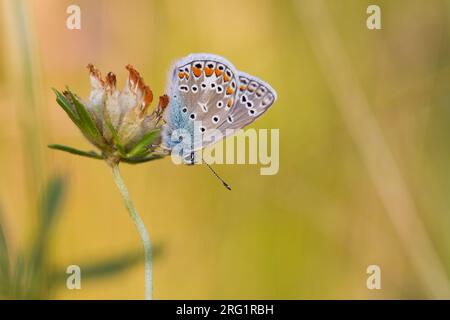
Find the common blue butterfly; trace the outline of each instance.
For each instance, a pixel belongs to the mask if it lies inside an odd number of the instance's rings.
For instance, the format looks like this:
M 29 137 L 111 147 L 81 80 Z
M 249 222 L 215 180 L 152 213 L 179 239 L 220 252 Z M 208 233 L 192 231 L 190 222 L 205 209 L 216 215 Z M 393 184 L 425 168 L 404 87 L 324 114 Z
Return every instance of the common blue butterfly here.
M 221 56 L 210 54 L 192 54 L 177 61 L 174 65 L 169 76 L 169 103 L 164 116 L 166 122 L 162 132 L 163 146 L 182 157 L 186 163 L 195 163 L 195 151 L 219 141 L 233 130 L 242 129 L 259 117 L 274 103 L 277 97 L 275 90 L 269 85 L 258 78 L 237 70 L 230 62 Z M 221 138 L 204 139 L 208 131 L 217 129 L 222 133 Z M 186 144 L 186 137 L 192 143 Z M 194 123 L 201 123 L 195 126 Z

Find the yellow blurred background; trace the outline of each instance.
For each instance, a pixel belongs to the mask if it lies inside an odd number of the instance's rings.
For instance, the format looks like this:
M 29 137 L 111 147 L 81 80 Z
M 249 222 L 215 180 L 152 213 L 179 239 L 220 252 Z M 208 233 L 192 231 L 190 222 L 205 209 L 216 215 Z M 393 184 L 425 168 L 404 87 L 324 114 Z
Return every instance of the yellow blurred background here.
M 115 187 L 110 170 L 104 163 L 47 149 L 47 143 L 61 143 L 85 150 L 93 149 L 56 103 L 51 87 L 62 89 L 67 85 L 84 98 L 89 94 L 87 63 L 94 63 L 104 73 L 115 71 L 121 88 L 126 78 L 125 64 L 135 65 L 155 94 L 164 94 L 169 67 L 174 60 L 194 52 L 209 52 L 225 56 L 239 69 L 263 78 L 278 91 L 278 101 L 252 128 L 280 128 L 280 170 L 276 176 L 261 176 L 256 165 L 218 165 L 214 167 L 234 189 L 228 193 L 203 166 L 175 166 L 169 158 L 136 166 L 122 165 L 122 172 L 136 206 L 161 254 L 155 258 L 154 291 L 155 299 L 356 299 L 449 298 L 450 236 L 450 108 L 449 1 L 420 1 L 416 0 L 376 1 L 351 0 L 331 1 L 246 0 L 212 1 L 203 0 L 133 1 L 105 0 L 62 0 L 26 1 L 0 0 L 0 203 L 2 219 L 12 258 L 33 242 L 37 199 L 49 177 L 58 173 L 67 177 L 67 192 L 48 249 L 50 264 L 62 268 L 83 263 L 141 249 L 139 238 Z M 115 276 L 83 281 L 81 290 L 67 290 L 63 283 L 47 298 L 66 299 L 139 299 L 144 296 L 143 262 Z M 382 30 L 368 30 L 366 10 L 369 3 L 381 6 Z M 367 266 L 379 265 L 382 272 L 382 290 L 367 290 Z M 67 7 L 73 3 L 81 7 L 81 30 L 66 29 Z

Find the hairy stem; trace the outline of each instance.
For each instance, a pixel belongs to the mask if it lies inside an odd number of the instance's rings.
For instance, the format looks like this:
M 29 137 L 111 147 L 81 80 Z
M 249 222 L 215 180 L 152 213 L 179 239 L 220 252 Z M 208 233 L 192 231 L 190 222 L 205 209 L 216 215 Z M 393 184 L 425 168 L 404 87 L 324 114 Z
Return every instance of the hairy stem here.
M 132 202 L 128 191 L 120 174 L 118 164 L 112 164 L 112 169 L 114 177 L 115 182 L 120 192 L 130 216 L 132 219 L 137 229 L 142 241 L 144 249 L 145 257 L 145 300 L 152 300 L 153 283 L 152 274 L 152 252 L 151 241 L 148 233 L 142 220 L 136 210 Z

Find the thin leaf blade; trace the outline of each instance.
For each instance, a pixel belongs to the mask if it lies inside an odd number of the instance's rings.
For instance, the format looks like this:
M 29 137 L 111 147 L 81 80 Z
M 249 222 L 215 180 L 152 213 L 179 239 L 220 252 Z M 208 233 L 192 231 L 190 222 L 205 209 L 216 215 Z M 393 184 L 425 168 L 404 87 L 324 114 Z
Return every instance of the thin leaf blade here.
M 67 152 L 72 154 L 86 157 L 96 159 L 102 160 L 103 158 L 102 156 L 93 151 L 82 151 L 75 148 L 63 145 L 57 144 L 51 144 L 47 146 L 52 149 Z
M 3 222 L 1 216 L 1 211 L 0 214 L 0 288 L 4 288 L 8 287 L 10 280 L 10 261 L 7 242 L 3 226 Z M 1 295 L 1 291 L 0 289 L 0 293 Z
M 147 162 L 164 158 L 164 155 L 150 155 L 150 156 L 139 158 L 130 158 L 120 160 L 128 164 L 138 164 Z
M 96 279 L 114 276 L 126 271 L 144 261 L 144 255 L 142 249 L 120 254 L 114 257 L 102 259 L 94 262 L 79 263 L 83 271 L 83 280 L 94 280 Z M 63 272 L 56 272 L 51 275 L 51 285 L 56 286 L 65 284 L 67 274 Z M 153 250 L 153 255 L 154 259 L 159 259 L 162 253 L 162 248 L 161 244 L 155 246 Z M 58 268 L 58 270 L 64 270 L 64 268 Z
M 110 119 L 106 117 L 105 122 L 108 127 L 108 128 L 110 131 L 117 149 L 122 156 L 125 156 L 126 154 L 125 149 L 123 145 L 120 140 L 120 138 Z
M 74 111 L 64 95 L 54 88 L 52 88 L 56 96 L 56 100 L 58 104 L 66 113 L 73 122 L 79 127 L 80 127 L 79 121 L 80 121 L 79 117 L 78 116 Z
M 46 229 L 52 224 L 55 219 L 57 213 L 62 203 L 66 188 L 66 183 L 65 179 L 61 176 L 55 176 L 50 180 L 48 184 L 45 192 L 42 197 L 41 204 L 40 213 L 41 219 L 40 223 L 42 223 Z
M 137 157 L 147 151 L 147 147 L 155 140 L 159 133 L 159 129 L 156 129 L 151 131 L 144 135 L 142 139 L 127 153 L 127 158 L 130 158 Z

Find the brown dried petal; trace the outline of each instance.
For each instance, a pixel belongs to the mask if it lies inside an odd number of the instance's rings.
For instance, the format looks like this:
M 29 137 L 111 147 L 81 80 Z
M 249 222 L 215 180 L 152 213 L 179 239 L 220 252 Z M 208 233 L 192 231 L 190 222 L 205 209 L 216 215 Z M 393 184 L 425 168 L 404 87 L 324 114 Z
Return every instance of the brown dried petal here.
M 90 64 L 86 67 L 88 67 L 90 74 L 91 90 L 89 98 L 90 105 L 89 103 L 88 108 L 94 108 L 103 104 L 104 98 L 105 88 L 105 83 L 101 76 L 101 74 L 99 70 L 95 68 L 92 64 Z
M 153 94 L 151 90 L 148 86 L 144 86 L 143 91 L 143 98 L 141 104 L 140 116 L 142 117 L 147 112 L 148 108 L 153 100 Z
M 126 68 L 129 72 L 129 82 L 130 88 L 133 92 L 137 94 L 138 90 L 142 93 L 144 90 L 145 85 L 143 79 L 140 75 L 138 71 L 131 65 L 127 65 Z
M 115 91 L 116 87 L 116 75 L 111 72 L 109 72 L 106 77 L 106 85 L 110 92 Z
M 159 101 L 157 109 L 158 110 L 164 111 L 165 109 L 169 103 L 169 98 L 165 93 L 164 95 L 159 97 Z

